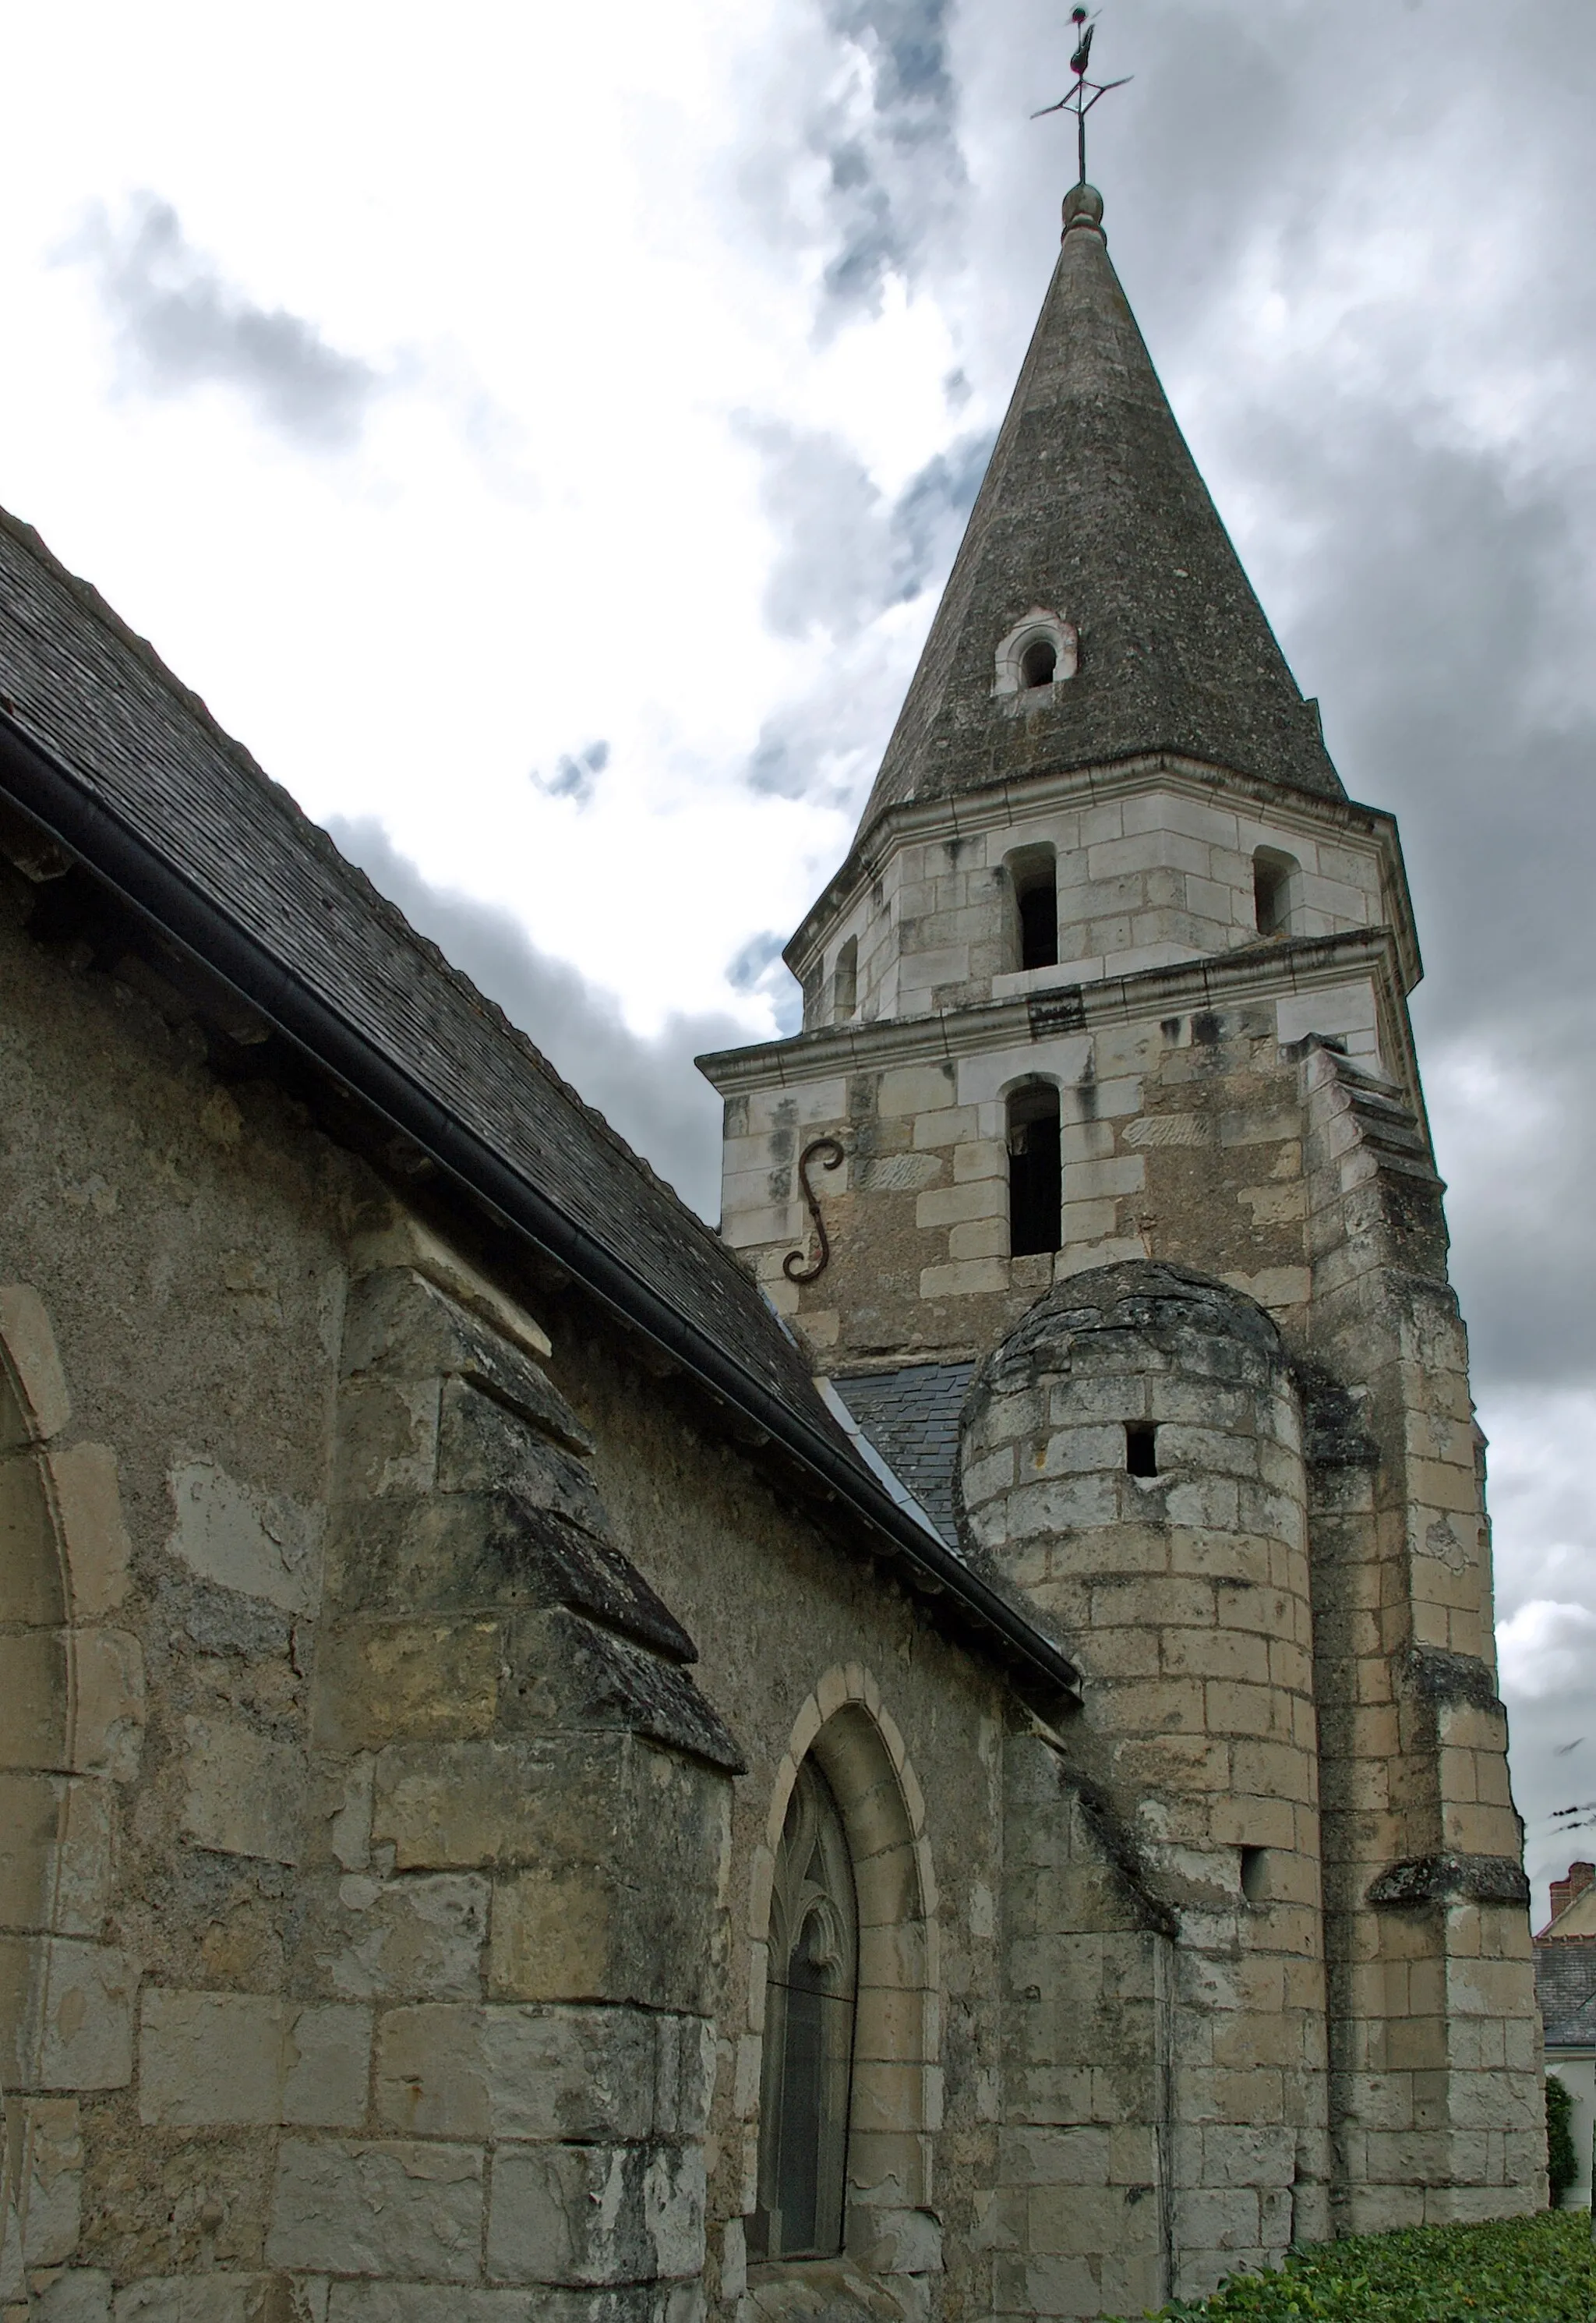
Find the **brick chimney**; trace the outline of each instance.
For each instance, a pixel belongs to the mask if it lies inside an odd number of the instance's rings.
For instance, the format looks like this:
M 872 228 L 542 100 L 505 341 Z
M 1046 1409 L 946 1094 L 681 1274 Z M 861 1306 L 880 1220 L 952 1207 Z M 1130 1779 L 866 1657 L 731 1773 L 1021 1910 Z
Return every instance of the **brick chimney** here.
M 1596 1884 L 1596 1864 L 1587 1861 L 1575 1861 L 1570 1865 L 1566 1878 L 1550 1882 L 1551 1926 L 1567 1910 L 1581 1895 Z

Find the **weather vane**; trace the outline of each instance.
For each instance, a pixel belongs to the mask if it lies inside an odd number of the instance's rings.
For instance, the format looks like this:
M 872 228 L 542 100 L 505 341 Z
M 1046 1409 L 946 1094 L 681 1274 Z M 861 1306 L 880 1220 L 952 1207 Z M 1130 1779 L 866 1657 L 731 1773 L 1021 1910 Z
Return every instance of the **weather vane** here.
M 1033 120 L 1059 111 L 1074 113 L 1078 120 L 1078 181 L 1081 185 L 1087 182 L 1086 116 L 1105 93 L 1128 83 L 1131 75 L 1104 84 L 1089 78 L 1088 69 L 1096 23 L 1086 7 L 1078 5 L 1070 11 L 1070 20 L 1076 30 L 1077 43 L 1069 62 L 1074 82 L 1067 96 L 1053 106 L 1041 109 L 1031 116 Z

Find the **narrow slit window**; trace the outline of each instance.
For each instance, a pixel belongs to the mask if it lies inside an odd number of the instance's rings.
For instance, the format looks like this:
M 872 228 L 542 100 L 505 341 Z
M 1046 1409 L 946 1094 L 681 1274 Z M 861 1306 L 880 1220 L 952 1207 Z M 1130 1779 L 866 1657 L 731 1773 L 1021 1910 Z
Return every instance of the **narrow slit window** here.
M 1023 685 L 1028 690 L 1053 684 L 1056 674 L 1058 658 L 1056 644 L 1050 638 L 1036 638 L 1026 647 L 1022 657 L 1021 671 Z
M 1056 858 L 1051 848 L 1034 848 L 1023 850 L 1008 858 L 1008 868 L 1013 886 L 1018 918 L 1018 964 L 1023 970 L 1058 965 L 1059 957 L 1059 914 Z
M 1158 1473 L 1156 1425 L 1145 1422 L 1126 1423 L 1126 1471 L 1133 1476 L 1154 1477 Z
M 1291 883 L 1299 868 L 1295 858 L 1272 849 L 1261 848 L 1253 856 L 1254 916 L 1258 932 L 1268 937 L 1290 933 Z
M 858 999 L 858 937 L 850 935 L 839 949 L 833 973 L 833 1021 L 844 1021 L 855 1015 Z
M 1244 1899 L 1256 1904 L 1267 1897 L 1268 1850 L 1258 1846 L 1243 1846 L 1240 1850 L 1240 1884 Z
M 758 2208 L 751 2223 L 750 2248 L 764 2257 L 835 2256 L 843 2244 L 848 2131 L 857 1994 L 858 1913 L 851 1860 L 839 1812 L 821 1769 L 807 1759 L 799 1771 L 787 1811 L 773 1885 L 761 2100 Z
M 1061 1146 L 1059 1091 L 1049 1085 L 1034 1084 L 1016 1091 L 1008 1101 L 1008 1135 L 1011 1253 L 1015 1256 L 1054 1252 L 1061 1246 Z

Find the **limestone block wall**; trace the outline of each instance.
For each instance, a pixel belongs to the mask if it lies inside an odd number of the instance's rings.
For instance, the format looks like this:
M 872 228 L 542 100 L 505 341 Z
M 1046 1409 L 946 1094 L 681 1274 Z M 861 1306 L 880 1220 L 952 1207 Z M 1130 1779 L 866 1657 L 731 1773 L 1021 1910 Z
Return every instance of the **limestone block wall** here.
M 1012 1736 L 1005 1757 L 1004 1931 L 1004 2106 L 992 2230 L 997 2251 L 993 2314 L 1005 2323 L 1044 2318 L 1142 2314 L 1161 2307 L 1169 2291 L 1172 2210 L 1173 1919 L 1136 1877 L 1130 1840 L 1102 1786 L 1089 1780 L 1060 1740 L 1034 1731 Z
M 654 2313 L 658 2285 L 697 2283 L 703 2268 L 704 2137 L 714 2060 L 712 2014 L 722 1960 L 728 1777 L 740 1765 L 734 1743 L 688 1675 L 692 1641 L 619 1551 L 584 1461 L 587 1433 L 539 1368 L 529 1326 L 517 1345 L 411 1267 L 378 1262 L 356 1274 L 346 1315 L 323 1629 L 310 1735 L 324 1808 L 301 1883 L 311 1924 L 297 1966 L 311 2018 L 338 2017 L 353 2045 L 341 2118 L 300 2121 L 280 2147 L 266 2258 L 285 2271 L 373 2279 L 334 2293 L 340 2314 L 387 2313 L 400 2284 L 520 2286 L 568 2318 Z
M 547 1311 L 563 1386 L 595 1435 L 594 1467 L 625 1552 L 655 1583 L 700 1644 L 699 1680 L 735 1732 L 749 1769 L 732 1785 L 729 1951 L 709 2141 L 708 2310 L 717 2323 L 771 2323 L 812 2316 L 820 2279 L 841 2308 L 902 2323 L 989 2315 L 995 2263 L 993 2195 L 1005 2098 L 1000 2000 L 1004 1864 L 1004 1782 L 1013 1705 L 1004 1681 L 878 1564 L 826 1535 L 771 1479 L 704 1435 L 686 1406 L 585 1340 L 573 1316 Z M 750 2261 L 746 2224 L 756 2207 L 770 1893 L 775 1854 L 797 1766 L 812 1754 L 824 1771 L 848 1832 L 861 1924 L 861 1988 L 850 2125 L 846 2249 L 835 2266 Z
M 113 1869 L 131 1786 L 141 1770 L 143 1739 L 143 1659 L 138 1641 L 118 1620 L 129 1590 L 128 1547 L 114 1454 L 74 1428 L 70 1397 L 45 1307 L 31 1285 L 0 1284 L 0 2095 L 5 2131 L 0 2216 L 0 2302 L 24 2300 L 31 2274 L 68 2262 L 78 2247 L 83 2203 L 83 2107 L 132 2080 L 136 1966 L 115 1941 L 111 1914 Z
M 1328 2227 L 1325 2049 L 1316 1723 L 1301 1428 L 1295 1388 L 1279 1332 L 1255 1304 L 1210 1281 L 1169 1267 L 1130 1262 L 1078 1276 L 1036 1306 L 978 1372 L 965 1409 L 960 1485 L 971 1536 L 1055 1621 L 1084 1670 L 1085 1703 L 1078 1765 L 1102 1787 L 1158 1905 L 1142 1922 L 1170 1928 L 1166 2186 L 1175 2291 L 1199 2294 L 1235 2264 L 1264 2264 Z
M 434 2314 L 476 2323 L 750 2323 L 789 2290 L 746 2263 L 760 2076 L 755 1964 L 772 1811 L 798 1749 L 824 1748 L 878 1892 L 851 2217 L 848 2281 L 907 2318 L 989 2310 L 990 2203 L 1003 2101 L 998 1991 L 1005 1690 L 1002 1676 L 683 1387 L 648 1367 L 573 1286 L 538 1291 L 535 1323 L 523 1275 L 483 1272 L 395 1214 L 389 1195 L 267 1080 L 221 1079 L 181 995 L 27 936 L 0 868 L 0 1041 L 10 1106 L 0 1162 L 9 1280 L 33 1290 L 0 1306 L 22 1404 L 0 1455 L 10 1586 L 19 1543 L 50 1547 L 0 1631 L 31 1668 L 77 1672 L 78 1723 L 28 1713 L 38 1765 L 14 1763 L 0 1893 L 10 2031 L 47 2024 L 43 2074 L 11 2080 L 5 2302 L 54 2323 L 427 2323 Z M 104 1648 L 126 1684 L 96 1694 L 86 1673 Z M 29 1960 L 95 1971 L 29 1987 Z M 722 1713 L 750 1770 L 732 1777 L 715 1711 Z
M 1298 1330 L 1309 1296 L 1302 1106 L 1294 1045 L 1310 1029 L 1337 1039 L 1360 1063 L 1379 1070 L 1382 1028 L 1372 979 L 1300 994 L 1263 976 L 1258 996 L 1209 1006 L 1200 996 L 1125 993 L 1088 1019 L 1038 1015 L 999 1024 L 964 1020 L 941 1054 L 780 1059 L 765 1083 L 727 1099 L 723 1230 L 829 1367 L 893 1350 L 975 1354 L 993 1345 L 1053 1281 L 1123 1258 L 1151 1257 L 1198 1265 L 1243 1289 Z M 1010 1257 L 1005 1099 L 1010 1088 L 1040 1079 L 1059 1089 L 1063 1165 L 1062 1247 L 1057 1254 Z M 797 1174 L 803 1150 L 821 1134 L 835 1135 L 846 1151 L 842 1168 L 810 1171 L 830 1244 L 830 1265 L 812 1283 L 793 1284 L 782 1271 L 788 1254 L 817 1253 Z
M 805 1030 L 857 1016 L 862 1022 L 921 1015 L 1022 991 L 1056 987 L 1206 956 L 1258 941 L 1253 856 L 1261 848 L 1290 868 L 1285 892 L 1286 924 L 1293 936 L 1327 935 L 1393 919 L 1399 911 L 1376 818 L 1306 800 L 1236 804 L 1215 795 L 1213 782 L 1143 770 L 1136 776 L 1059 783 L 1051 798 L 962 802 L 958 820 L 922 809 L 886 845 L 867 884 L 839 900 L 801 940 L 796 966 L 805 991 Z M 1059 965 L 1022 972 L 1011 861 L 1041 849 L 1056 858 Z M 836 969 L 846 947 L 853 947 L 852 1005 L 840 1005 Z
M 1527 1896 L 1506 1762 L 1506 1717 L 1495 1690 L 1490 1552 L 1481 1446 L 1469 1394 L 1466 1340 L 1445 1273 L 1439 1186 L 1388 1089 L 1322 1045 L 1310 1044 L 1303 1059 L 1313 1296 L 1309 1345 L 1336 1387 L 1320 1391 L 1312 1430 L 1314 1557 L 1338 2214 L 1353 2231 L 1534 2206 L 1544 2172 Z

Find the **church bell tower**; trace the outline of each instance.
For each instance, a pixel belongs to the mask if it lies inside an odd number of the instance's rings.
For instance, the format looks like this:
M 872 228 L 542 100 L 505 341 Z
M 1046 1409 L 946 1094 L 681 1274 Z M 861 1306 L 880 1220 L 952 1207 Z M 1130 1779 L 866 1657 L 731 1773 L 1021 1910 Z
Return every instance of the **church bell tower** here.
M 1108 256 L 1100 195 L 1083 182 L 1066 199 L 1059 262 L 979 497 L 851 849 L 785 951 L 804 994 L 798 1035 L 700 1060 L 726 1101 L 722 1230 L 808 1349 L 826 1394 L 934 1530 L 1023 1592 L 1084 1672 L 1077 1747 L 1133 1843 L 1153 1942 L 1171 1943 L 1161 2171 L 1175 2287 L 1278 2257 L 1287 2240 L 1523 2208 L 1544 2162 L 1525 1887 L 1496 1679 L 1482 1459 L 1406 1001 L 1421 970 L 1393 818 L 1348 797 L 1182 437 Z M 1057 1942 L 1060 1906 L 1015 1942 Z M 1039 2056 L 1044 2034 L 1020 2025 L 1014 2054 Z
M 1114 1260 L 1174 1258 L 1223 1276 L 1288 1324 L 1302 1323 L 1311 1288 L 1301 1124 L 1281 1093 L 1316 1039 L 1348 1089 L 1371 1095 L 1411 1168 L 1431 1174 L 1405 1001 L 1420 969 L 1392 818 L 1349 801 L 1176 423 L 1106 252 L 1099 194 L 1081 185 L 1069 196 L 1056 273 L 969 526 L 851 850 L 786 949 L 805 1000 L 798 1037 L 702 1060 L 727 1101 L 722 1228 L 830 1373 L 978 1358 L 1053 1281 Z

